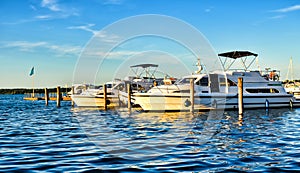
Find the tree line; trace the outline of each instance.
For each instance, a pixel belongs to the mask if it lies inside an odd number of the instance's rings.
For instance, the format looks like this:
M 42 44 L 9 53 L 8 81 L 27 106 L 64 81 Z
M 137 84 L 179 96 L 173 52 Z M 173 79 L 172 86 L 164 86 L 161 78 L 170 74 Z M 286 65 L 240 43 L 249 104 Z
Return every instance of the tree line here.
M 17 89 L 0 89 L 0 94 L 20 94 L 31 93 L 33 92 L 33 89 L 19 88 L 15 88 Z M 38 89 L 34 89 L 34 92 L 37 93 L 43 93 L 45 92 L 44 88 L 36 88 Z M 71 91 L 71 88 L 61 88 L 61 92 L 67 92 Z M 56 92 L 57 90 L 57 88 L 48 88 L 48 92 Z

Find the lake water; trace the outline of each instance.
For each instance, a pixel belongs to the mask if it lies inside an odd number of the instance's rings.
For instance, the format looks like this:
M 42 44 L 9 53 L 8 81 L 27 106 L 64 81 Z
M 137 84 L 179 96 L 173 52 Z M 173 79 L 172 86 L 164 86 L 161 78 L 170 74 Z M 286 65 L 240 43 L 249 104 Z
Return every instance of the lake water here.
M 84 109 L 72 108 L 70 102 L 62 102 L 61 108 L 56 108 L 56 103 L 52 102 L 46 107 L 43 101 L 24 101 L 22 95 L 0 95 L 0 172 L 87 172 L 91 171 L 154 172 L 217 172 L 221 171 L 270 172 L 283 172 L 300 170 L 300 109 L 246 110 L 243 117 L 239 117 L 236 111 L 213 111 L 192 115 L 188 112 L 170 113 L 152 113 L 134 112 L 130 115 L 125 111 L 113 110 L 105 112 L 92 109 Z

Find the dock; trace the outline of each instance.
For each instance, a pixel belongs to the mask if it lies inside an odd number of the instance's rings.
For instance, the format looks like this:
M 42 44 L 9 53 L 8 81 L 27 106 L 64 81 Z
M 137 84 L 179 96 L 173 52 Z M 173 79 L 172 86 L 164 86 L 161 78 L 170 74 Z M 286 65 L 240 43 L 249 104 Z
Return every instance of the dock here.
M 44 94 L 40 93 L 35 93 L 34 97 L 33 95 L 32 97 L 32 93 L 26 93 L 25 92 L 24 97 L 23 99 L 25 100 L 34 101 L 41 100 L 45 100 L 45 98 Z M 49 97 L 50 95 L 49 100 L 53 101 L 56 101 L 57 100 L 57 96 L 56 93 L 50 93 L 49 95 Z M 72 100 L 70 96 L 62 96 L 61 99 L 63 101 L 70 101 Z
M 51 89 L 52 92 L 49 92 L 49 89 L 47 88 L 44 89 L 44 93 L 26 93 L 25 92 L 23 100 L 35 101 L 40 100 L 45 100 L 46 105 L 48 105 L 49 100 L 58 102 L 57 103 L 57 107 L 60 107 L 60 101 L 72 101 L 72 100 L 69 94 L 68 96 L 67 88 L 65 92 L 61 92 L 61 90 L 60 86 L 57 86 L 56 91 L 57 92 L 53 92 L 54 89 Z M 73 106 L 73 103 L 72 104 Z

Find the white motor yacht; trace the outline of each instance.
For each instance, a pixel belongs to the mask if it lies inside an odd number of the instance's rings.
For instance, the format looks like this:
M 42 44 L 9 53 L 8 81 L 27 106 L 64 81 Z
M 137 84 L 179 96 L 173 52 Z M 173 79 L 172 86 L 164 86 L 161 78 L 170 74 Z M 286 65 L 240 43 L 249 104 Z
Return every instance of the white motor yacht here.
M 97 86 L 89 84 L 80 84 L 74 86 L 74 92 L 71 96 L 71 97 L 75 104 L 79 107 L 103 107 L 104 105 L 104 95 L 103 86 Z M 116 84 L 115 82 L 107 82 L 105 84 L 107 88 L 107 99 L 106 101 L 108 106 L 118 106 L 118 95 L 116 95 L 111 91 L 112 89 Z
M 258 55 L 248 51 L 235 51 L 218 54 L 223 67 L 223 71 L 217 71 L 206 74 L 198 70 L 198 73 L 186 76 L 174 84 L 170 85 L 162 85 L 153 87 L 145 93 L 134 93 L 132 97 L 132 102 L 137 105 L 141 106 L 144 111 L 182 111 L 189 110 L 191 105 L 190 95 L 190 80 L 194 79 L 194 102 L 195 110 L 220 109 L 238 109 L 238 78 L 243 78 L 243 104 L 244 108 L 256 108 L 287 107 L 294 103 L 295 99 L 292 94 L 287 93 L 278 78 L 275 80 L 264 77 L 261 71 L 253 71 L 249 70 L 250 67 L 256 59 Z M 242 64 L 243 69 L 230 69 L 236 60 L 240 60 Z M 248 58 L 252 58 L 253 59 L 249 62 Z

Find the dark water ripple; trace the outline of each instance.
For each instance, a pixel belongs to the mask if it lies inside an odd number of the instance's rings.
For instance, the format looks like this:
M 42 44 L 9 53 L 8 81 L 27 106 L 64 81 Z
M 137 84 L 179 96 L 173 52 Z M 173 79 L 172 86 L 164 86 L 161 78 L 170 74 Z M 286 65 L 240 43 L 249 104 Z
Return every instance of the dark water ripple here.
M 55 102 L 50 102 L 50 106 L 45 106 L 43 101 L 30 102 L 22 100 L 22 95 L 0 95 L 0 172 L 96 172 L 100 171 L 109 172 L 113 171 L 128 172 L 267 172 L 294 172 L 300 170 L 300 109 L 248 110 L 240 119 L 236 112 L 231 111 L 223 113 L 218 112 L 197 114 L 193 116 L 188 113 L 170 113 L 166 114 L 154 113 L 134 113 L 130 115 L 116 111 L 102 112 L 95 110 L 84 110 L 72 109 L 69 102 L 63 102 L 61 108 L 56 108 Z

